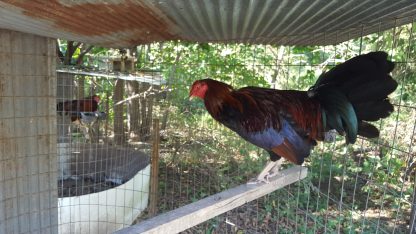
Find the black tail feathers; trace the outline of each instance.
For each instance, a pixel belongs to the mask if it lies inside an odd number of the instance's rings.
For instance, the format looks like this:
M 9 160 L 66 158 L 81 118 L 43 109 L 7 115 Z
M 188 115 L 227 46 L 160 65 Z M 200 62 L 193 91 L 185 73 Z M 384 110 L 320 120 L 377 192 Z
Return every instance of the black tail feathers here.
M 397 88 L 398 84 L 389 74 L 394 68 L 394 63 L 388 60 L 388 56 L 386 52 L 379 51 L 357 56 L 336 66 L 329 71 L 321 75 L 314 86 L 308 91 L 308 96 L 316 96 L 321 102 L 326 113 L 327 123 L 338 122 L 335 126 L 328 125 L 327 128 L 341 129 L 343 133 L 347 133 L 347 142 L 354 143 L 356 136 L 348 136 L 348 132 L 370 138 L 378 137 L 379 133 L 378 129 L 366 121 L 376 121 L 382 118 L 386 118 L 394 109 L 387 96 Z M 351 104 L 356 117 L 356 124 L 352 121 L 345 121 L 351 119 L 352 113 L 348 113 L 351 108 L 343 107 L 344 103 L 338 103 L 341 107 L 337 106 L 334 110 L 334 101 L 328 100 L 334 98 L 334 90 L 339 99 L 341 96 Z M 345 112 L 338 115 L 332 112 L 339 112 L 340 109 Z

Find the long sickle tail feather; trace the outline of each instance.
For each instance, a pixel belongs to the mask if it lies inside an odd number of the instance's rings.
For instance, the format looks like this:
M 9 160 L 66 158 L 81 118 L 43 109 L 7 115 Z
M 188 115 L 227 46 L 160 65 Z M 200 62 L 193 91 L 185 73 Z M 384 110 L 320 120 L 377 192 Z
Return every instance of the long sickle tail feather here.
M 394 109 L 387 96 L 396 89 L 398 84 L 389 74 L 394 68 L 394 63 L 387 60 L 388 54 L 380 51 L 358 56 L 336 66 L 328 72 L 321 75 L 314 86 L 308 91 L 308 95 L 319 100 L 323 108 L 323 124 L 326 130 L 335 129 L 341 134 L 345 134 L 347 143 L 354 143 L 358 135 L 370 138 L 379 137 L 379 130 L 374 126 L 366 121 L 376 121 L 382 118 L 388 117 Z

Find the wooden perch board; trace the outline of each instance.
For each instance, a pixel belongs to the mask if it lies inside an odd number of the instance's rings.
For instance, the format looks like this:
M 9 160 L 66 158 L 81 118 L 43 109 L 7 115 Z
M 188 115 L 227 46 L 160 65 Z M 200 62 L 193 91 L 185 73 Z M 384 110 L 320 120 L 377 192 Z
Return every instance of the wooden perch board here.
M 307 173 L 307 168 L 298 166 L 295 166 L 288 169 L 281 171 L 280 174 L 270 180 L 270 183 L 266 184 L 265 183 L 250 185 L 245 184 L 216 194 L 203 199 L 152 218 L 135 225 L 120 230 L 116 232 L 117 234 L 156 233 L 176 233 L 185 230 L 210 219 L 244 204 L 251 201 L 259 198 L 285 186 L 293 183 L 306 177 Z

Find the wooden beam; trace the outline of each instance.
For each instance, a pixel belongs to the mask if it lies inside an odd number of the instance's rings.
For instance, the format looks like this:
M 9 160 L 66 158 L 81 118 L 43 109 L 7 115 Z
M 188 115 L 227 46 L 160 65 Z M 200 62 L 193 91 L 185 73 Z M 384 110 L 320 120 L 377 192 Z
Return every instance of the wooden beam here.
M 280 174 L 272 178 L 268 184 L 263 183 L 251 185 L 245 184 L 239 186 L 222 192 L 160 215 L 144 221 L 138 224 L 120 230 L 115 233 L 122 234 L 145 233 L 177 233 L 192 227 L 246 203 L 259 198 L 285 186 L 293 183 L 306 177 L 307 173 L 307 168 L 298 166 L 295 166 L 280 172 Z
M 410 225 L 408 233 L 410 234 L 412 233 L 416 233 L 416 182 L 415 180 L 414 187 L 413 196 L 412 200 L 410 221 Z
M 153 122 L 153 142 L 152 151 L 151 166 L 150 191 L 149 214 L 152 216 L 156 214 L 157 212 L 158 189 L 159 187 L 158 177 L 159 175 L 159 152 L 160 138 L 159 123 L 159 119 L 154 119 Z

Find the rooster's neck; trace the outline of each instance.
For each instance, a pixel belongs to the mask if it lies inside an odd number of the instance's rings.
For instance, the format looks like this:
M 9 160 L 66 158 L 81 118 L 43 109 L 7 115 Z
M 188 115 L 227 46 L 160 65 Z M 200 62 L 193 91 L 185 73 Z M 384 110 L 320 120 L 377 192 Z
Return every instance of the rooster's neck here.
M 207 110 L 212 116 L 213 118 L 217 120 L 220 118 L 220 114 L 223 109 L 224 103 L 226 103 L 226 100 L 230 98 L 231 96 L 230 91 L 228 90 L 221 90 L 221 92 L 217 92 L 220 90 L 212 90 L 214 91 L 209 90 L 206 94 L 204 101 L 205 106 Z

